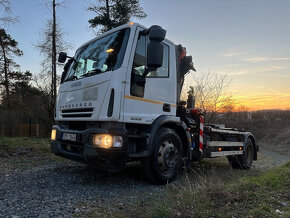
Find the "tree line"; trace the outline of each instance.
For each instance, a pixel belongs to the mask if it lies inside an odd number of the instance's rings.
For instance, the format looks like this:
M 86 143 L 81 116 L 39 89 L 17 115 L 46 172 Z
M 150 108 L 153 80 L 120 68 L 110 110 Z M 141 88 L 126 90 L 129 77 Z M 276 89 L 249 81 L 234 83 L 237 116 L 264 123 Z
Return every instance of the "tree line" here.
M 10 0 L 0 0 L 0 108 L 0 135 L 14 136 L 18 123 L 39 123 L 42 127 L 43 136 L 47 136 L 54 122 L 54 110 L 59 82 L 61 76 L 56 72 L 61 72 L 63 66 L 57 62 L 57 54 L 70 48 L 69 43 L 64 40 L 64 31 L 58 16 L 59 10 L 69 2 L 66 0 L 45 0 L 43 4 L 49 13 L 49 18 L 45 21 L 45 25 L 40 31 L 40 39 L 32 45 L 38 50 L 42 57 L 41 68 L 41 72 L 21 71 L 19 65 L 15 62 L 15 58 L 23 56 L 23 52 L 15 38 L 9 34 L 5 27 L 12 25 L 18 22 L 18 18 L 13 16 L 11 10 L 11 4 Z M 194 93 L 196 101 L 196 107 L 200 108 L 207 114 L 208 122 L 213 122 L 218 112 L 233 111 L 234 99 L 224 91 L 230 82 L 227 76 L 210 72 L 198 75 L 194 76 L 192 80 L 183 87 L 183 99 L 186 100 L 186 93 L 190 86 L 194 86 Z M 87 7 L 87 11 L 93 13 L 94 16 L 88 21 L 90 28 L 98 35 L 118 26 L 129 22 L 133 19 L 142 19 L 147 16 L 140 4 L 138 0 L 94 0 Z
M 69 48 L 69 43 L 65 42 L 64 37 L 64 31 L 58 18 L 58 10 L 67 3 L 66 0 L 46 0 L 43 4 L 50 13 L 50 17 L 46 20 L 45 27 L 40 30 L 40 40 L 34 43 L 34 47 L 38 49 L 43 58 L 41 64 L 41 72 L 20 71 L 20 65 L 15 62 L 15 58 L 23 56 L 23 52 L 15 38 L 9 34 L 6 27 L 18 22 L 18 18 L 13 16 L 11 12 L 11 4 L 10 0 L 0 0 L 0 95 L 0 135 L 14 136 L 18 123 L 30 121 L 40 123 L 44 132 L 48 134 L 54 122 L 54 110 L 59 80 L 59 75 L 56 71 L 61 71 L 62 66 L 57 63 L 57 54 Z M 93 18 L 88 21 L 91 27 L 97 35 L 123 24 L 128 23 L 131 19 L 136 18 L 141 19 L 147 16 L 140 5 L 139 0 L 95 0 L 88 5 L 87 10 L 96 14 Z

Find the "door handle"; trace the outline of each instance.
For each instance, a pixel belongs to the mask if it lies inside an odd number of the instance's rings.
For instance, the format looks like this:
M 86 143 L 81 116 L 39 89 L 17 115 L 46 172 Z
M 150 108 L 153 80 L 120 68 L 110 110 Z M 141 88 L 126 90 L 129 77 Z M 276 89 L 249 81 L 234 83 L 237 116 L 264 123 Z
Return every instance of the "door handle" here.
M 170 104 L 166 104 L 166 102 L 163 106 L 163 111 L 166 112 L 170 112 L 171 111 L 171 107 Z

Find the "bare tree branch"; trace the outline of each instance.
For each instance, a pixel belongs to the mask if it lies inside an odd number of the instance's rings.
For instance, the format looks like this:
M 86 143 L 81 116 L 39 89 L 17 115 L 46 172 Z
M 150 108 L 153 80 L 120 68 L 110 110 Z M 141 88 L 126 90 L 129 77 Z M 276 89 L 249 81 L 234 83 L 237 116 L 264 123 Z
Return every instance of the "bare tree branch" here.
M 14 23 L 18 22 L 18 19 L 14 17 L 9 16 L 11 15 L 11 5 L 10 0 L 0 0 L 0 12 L 3 11 L 3 16 L 0 17 L 0 24 L 5 25 L 13 24 Z
M 233 110 L 234 105 L 234 101 L 232 97 L 226 90 L 230 83 L 230 80 L 226 74 L 222 74 L 209 72 L 199 75 L 195 75 L 191 74 L 192 78 L 188 78 L 191 82 L 183 87 L 182 99 L 186 99 L 186 92 L 189 85 L 194 87 L 194 91 L 196 102 L 196 106 L 204 111 L 207 115 L 207 122 L 212 122 L 218 113 L 224 111 L 229 110 Z
M 53 120 L 53 110 L 56 100 L 57 89 L 57 85 L 59 80 L 59 76 L 57 74 L 57 68 L 64 65 L 57 63 L 57 55 L 60 51 L 64 51 L 70 48 L 70 45 L 64 41 L 64 32 L 61 27 L 60 23 L 57 18 L 57 12 L 56 14 L 57 7 L 63 6 L 66 0 L 47 0 L 42 4 L 49 9 L 48 10 L 51 14 L 51 18 L 47 19 L 43 29 L 41 29 L 40 33 L 40 37 L 39 41 L 34 44 L 35 48 L 37 48 L 43 57 L 43 61 L 41 63 L 42 71 L 40 77 L 44 84 L 50 84 L 46 88 L 46 92 L 50 94 L 45 97 L 49 96 L 51 98 L 49 102 L 52 104 L 47 105 L 47 110 Z

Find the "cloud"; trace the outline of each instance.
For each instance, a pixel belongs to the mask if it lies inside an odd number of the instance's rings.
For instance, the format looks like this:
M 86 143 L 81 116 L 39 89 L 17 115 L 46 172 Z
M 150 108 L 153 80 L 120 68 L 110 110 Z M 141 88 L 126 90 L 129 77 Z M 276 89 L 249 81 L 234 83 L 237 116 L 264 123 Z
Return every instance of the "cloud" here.
M 252 57 L 254 58 L 250 58 L 244 59 L 245 61 L 255 63 L 265 61 L 277 61 L 290 60 L 290 58 L 286 57 Z
M 224 57 L 233 57 L 240 56 L 246 54 L 246 52 L 233 52 L 229 51 L 221 55 Z
M 272 69 L 280 70 L 281 69 L 287 69 L 285 67 L 281 66 L 273 66 Z
M 254 86 L 255 88 L 264 89 L 266 88 L 263 86 Z
M 268 72 L 272 72 L 281 70 L 286 69 L 285 67 L 281 66 L 272 66 L 268 67 L 261 67 L 251 68 L 239 70 L 230 71 L 226 71 L 226 74 L 231 75 L 239 75 L 252 74 Z M 286 74 L 288 75 L 279 75 L 279 77 L 281 77 L 290 78 L 290 75 Z M 276 75 L 275 75 L 276 77 L 278 76 Z

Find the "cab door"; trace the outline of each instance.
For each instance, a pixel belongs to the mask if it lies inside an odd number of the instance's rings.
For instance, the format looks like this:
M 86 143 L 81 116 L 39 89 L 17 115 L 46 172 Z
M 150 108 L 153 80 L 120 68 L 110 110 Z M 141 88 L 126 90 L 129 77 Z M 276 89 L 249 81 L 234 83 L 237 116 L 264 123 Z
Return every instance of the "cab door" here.
M 150 124 L 158 117 L 162 115 L 176 115 L 176 86 L 175 63 L 174 58 L 169 57 L 175 57 L 175 46 L 171 43 L 165 40 L 162 42 L 164 51 L 163 61 L 163 65 L 155 71 L 149 72 L 145 78 L 144 78 L 146 66 L 147 52 L 148 36 L 142 34 L 142 28 L 138 28 L 135 36 L 134 45 L 132 48 L 131 56 L 127 74 L 124 101 L 124 122 Z

